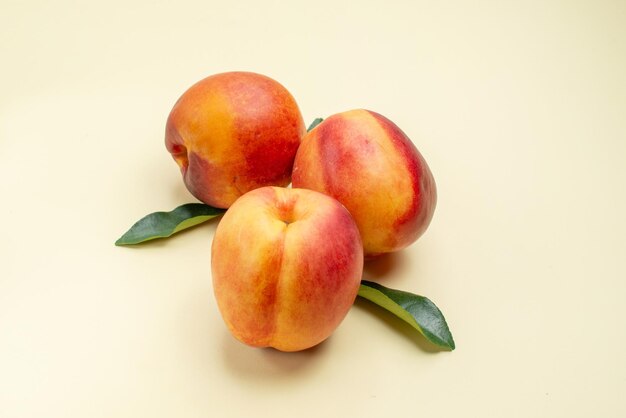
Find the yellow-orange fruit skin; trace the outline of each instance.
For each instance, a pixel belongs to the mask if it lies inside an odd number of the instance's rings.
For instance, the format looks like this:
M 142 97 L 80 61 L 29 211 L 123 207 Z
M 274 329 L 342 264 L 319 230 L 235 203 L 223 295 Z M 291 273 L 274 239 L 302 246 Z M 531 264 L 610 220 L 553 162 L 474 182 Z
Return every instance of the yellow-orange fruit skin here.
M 359 109 L 332 115 L 305 136 L 297 153 L 292 176 L 293 186 L 319 191 L 333 197 L 342 203 L 351 213 L 360 230 L 366 257 L 400 250 L 414 242 L 424 233 L 431 221 L 436 205 L 437 197 L 435 181 L 425 160 L 404 132 L 386 117 L 371 111 Z
M 170 112 L 166 125 L 165 141 L 166 147 L 180 168 L 186 188 L 197 198 L 208 205 L 227 209 L 239 196 L 250 190 L 268 185 L 283 186 L 289 184 L 294 158 L 305 128 L 300 111 L 294 98 L 281 84 L 270 78 L 259 74 L 247 72 L 227 72 L 208 77 L 191 86 L 178 100 Z
M 314 191 L 273 187 L 263 187 L 245 194 L 232 205 L 218 225 L 212 245 L 211 265 L 214 293 L 221 315 L 232 334 L 243 343 L 257 347 L 273 347 L 282 351 L 298 351 L 314 346 L 329 337 L 347 314 L 357 295 L 363 268 L 363 248 L 358 229 L 348 211 L 334 199 Z

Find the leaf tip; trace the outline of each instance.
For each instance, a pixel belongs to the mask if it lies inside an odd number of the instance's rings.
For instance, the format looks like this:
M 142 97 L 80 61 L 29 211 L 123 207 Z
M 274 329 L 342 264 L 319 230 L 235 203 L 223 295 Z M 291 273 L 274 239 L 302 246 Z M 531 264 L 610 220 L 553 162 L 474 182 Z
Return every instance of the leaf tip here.
M 319 117 L 315 119 L 314 119 L 312 123 L 310 125 L 307 130 L 307 132 L 309 132 L 313 129 L 323 121 L 323 118 L 319 118 Z
M 450 351 L 454 351 L 456 347 L 455 343 L 453 339 L 452 339 L 448 342 L 447 343 L 447 347 Z

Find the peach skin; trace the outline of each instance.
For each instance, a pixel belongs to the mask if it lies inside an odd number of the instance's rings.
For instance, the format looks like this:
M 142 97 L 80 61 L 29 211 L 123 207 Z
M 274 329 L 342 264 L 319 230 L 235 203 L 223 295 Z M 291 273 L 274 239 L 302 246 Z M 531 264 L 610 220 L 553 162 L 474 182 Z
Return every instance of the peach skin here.
M 433 216 L 437 199 L 435 182 L 427 163 L 411 141 L 399 127 L 380 114 L 366 110 L 353 110 L 330 116 L 305 136 L 297 153 L 292 176 L 293 187 L 315 190 L 333 197 L 339 201 L 349 210 L 358 226 L 363 241 L 365 256 L 371 256 L 400 250 L 417 240 L 427 228 Z
M 240 196 L 250 190 L 267 185 L 284 186 L 289 184 L 295 154 L 305 131 L 304 123 L 299 109 L 293 97 L 281 84 L 263 75 L 247 72 L 228 72 L 207 77 L 189 88 L 177 101 L 170 113 L 166 125 L 165 141 L 166 147 L 180 168 L 186 188 L 199 200 L 214 207 L 227 208 Z
M 214 293 L 221 315 L 232 334 L 243 343 L 257 347 L 273 347 L 282 351 L 298 351 L 314 346 L 329 337 L 345 317 L 357 296 L 363 267 L 363 247 L 357 227 L 348 211 L 335 199 L 311 190 L 264 187 L 249 192 L 238 199 L 228 210 L 218 225 L 213 241 L 211 262 Z

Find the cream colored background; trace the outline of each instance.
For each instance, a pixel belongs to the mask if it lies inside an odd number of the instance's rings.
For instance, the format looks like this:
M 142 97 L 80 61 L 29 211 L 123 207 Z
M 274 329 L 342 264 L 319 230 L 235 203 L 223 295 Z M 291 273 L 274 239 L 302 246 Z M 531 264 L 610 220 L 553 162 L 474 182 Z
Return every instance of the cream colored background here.
M 394 1 L 136 2 L 4 1 L 0 7 L 0 185 L 2 230 L 0 248 L 0 417 L 174 417 L 313 416 L 626 417 L 626 306 L 626 3 L 619 1 L 476 1 L 460 2 Z M 409 328 L 359 301 L 332 338 L 314 350 L 293 354 L 247 348 L 229 337 L 212 297 L 209 251 L 215 223 L 139 248 L 116 248 L 112 243 L 142 215 L 192 201 L 163 145 L 164 122 L 173 103 L 189 85 L 209 74 L 236 69 L 262 72 L 282 82 L 298 100 L 306 120 L 361 106 L 390 117 L 411 137 L 430 164 L 439 188 L 439 206 L 427 235 L 409 249 L 368 266 L 364 277 L 428 296 L 444 311 L 458 346 L 456 351 L 439 353 Z

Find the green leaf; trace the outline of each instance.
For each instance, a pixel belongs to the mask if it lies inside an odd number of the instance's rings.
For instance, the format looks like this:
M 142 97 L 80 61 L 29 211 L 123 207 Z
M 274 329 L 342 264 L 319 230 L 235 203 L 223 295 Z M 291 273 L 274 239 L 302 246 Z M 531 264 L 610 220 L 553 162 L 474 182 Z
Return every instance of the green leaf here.
M 309 132 L 323 121 L 323 118 L 315 118 L 307 130 L 307 132 Z
M 412 326 L 431 342 L 437 345 L 451 350 L 455 350 L 455 344 L 447 324 L 443 315 L 436 305 L 427 298 L 407 292 L 388 288 L 373 282 L 362 280 L 359 290 L 358 296 L 370 301 L 389 311 Z
M 200 203 L 189 203 L 178 207 L 170 212 L 157 212 L 149 214 L 138 221 L 120 238 L 115 243 L 116 246 L 132 245 L 155 239 L 168 237 L 180 231 L 194 226 L 220 215 L 225 212 L 225 209 L 216 208 Z

